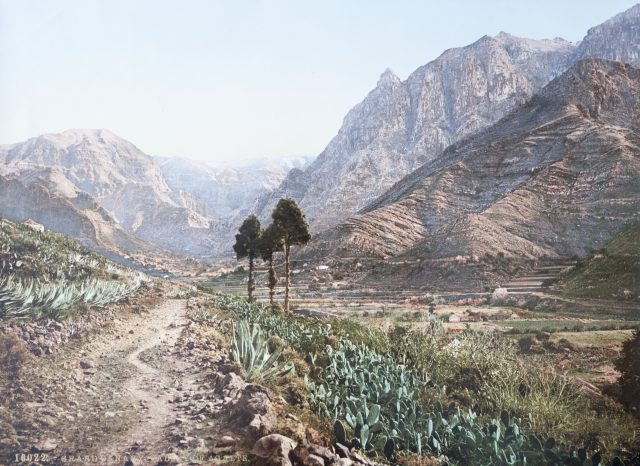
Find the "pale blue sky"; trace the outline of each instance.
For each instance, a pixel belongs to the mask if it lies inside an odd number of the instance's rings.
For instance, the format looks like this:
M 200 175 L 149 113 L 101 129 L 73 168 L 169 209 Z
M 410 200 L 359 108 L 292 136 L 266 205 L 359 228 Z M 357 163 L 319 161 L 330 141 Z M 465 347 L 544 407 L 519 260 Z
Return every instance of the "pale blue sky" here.
M 445 49 L 469 44 L 485 34 L 494 35 L 503 30 L 523 37 L 581 40 L 587 29 L 632 6 L 638 0 L 504 0 L 430 1 L 266 0 L 262 1 L 134 0 L 0 0 L 0 144 L 17 142 L 39 134 L 73 128 L 107 128 L 135 143 L 147 153 L 205 159 L 229 159 L 318 154 L 336 133 L 346 112 L 367 94 L 387 66 L 404 80 L 412 70 L 438 56 Z

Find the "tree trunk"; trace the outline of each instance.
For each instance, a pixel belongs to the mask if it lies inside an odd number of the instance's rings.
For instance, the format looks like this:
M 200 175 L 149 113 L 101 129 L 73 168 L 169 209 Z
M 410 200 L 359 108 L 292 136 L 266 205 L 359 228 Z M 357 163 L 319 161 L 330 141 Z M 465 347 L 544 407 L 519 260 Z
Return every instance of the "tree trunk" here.
M 291 274 L 290 267 L 290 246 L 286 238 L 284 242 L 285 256 L 285 287 L 284 308 L 284 312 L 290 312 L 289 307 L 289 297 L 290 275 Z
M 274 267 L 273 254 L 269 256 L 269 284 L 270 292 L 269 290 L 270 300 L 270 304 L 273 310 L 274 305 L 274 301 L 275 287 L 277 283 Z
M 249 256 L 249 269 L 248 290 L 248 300 L 250 303 L 253 302 L 253 274 L 254 262 L 253 257 Z

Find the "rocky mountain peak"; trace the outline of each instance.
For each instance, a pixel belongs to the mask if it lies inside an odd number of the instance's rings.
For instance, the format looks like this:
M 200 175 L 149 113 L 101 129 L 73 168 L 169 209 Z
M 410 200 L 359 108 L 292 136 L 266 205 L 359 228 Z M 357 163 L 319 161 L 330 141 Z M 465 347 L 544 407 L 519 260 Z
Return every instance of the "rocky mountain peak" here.
M 386 68 L 384 72 L 381 75 L 378 81 L 377 85 L 378 87 L 392 85 L 396 85 L 401 83 L 400 79 L 390 68 Z
M 534 39 L 519 37 L 509 33 L 502 31 L 499 34 L 491 38 L 505 48 L 510 49 L 527 50 L 533 52 L 550 52 L 568 50 L 572 50 L 577 46 L 571 42 L 559 37 L 552 39 Z
M 74 129 L 56 133 L 46 134 L 32 138 L 24 142 L 0 148 L 7 173 L 19 173 L 23 175 L 27 172 L 36 173 L 51 169 L 59 169 L 68 179 L 82 190 L 92 195 L 106 195 L 123 185 L 133 181 L 153 186 L 159 192 L 166 192 L 167 188 L 162 179 L 157 168 L 150 157 L 128 141 L 105 129 Z

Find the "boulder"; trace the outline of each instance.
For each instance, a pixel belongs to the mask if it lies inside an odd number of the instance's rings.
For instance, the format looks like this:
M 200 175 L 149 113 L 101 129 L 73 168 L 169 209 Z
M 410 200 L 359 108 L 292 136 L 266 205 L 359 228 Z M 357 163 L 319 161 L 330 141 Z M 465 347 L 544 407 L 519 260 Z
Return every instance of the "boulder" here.
M 295 449 L 297 445 L 295 441 L 282 435 L 276 434 L 270 434 L 259 439 L 254 445 L 251 453 L 260 458 L 264 459 L 266 464 L 288 466 L 292 465 L 289 455 L 291 451 Z

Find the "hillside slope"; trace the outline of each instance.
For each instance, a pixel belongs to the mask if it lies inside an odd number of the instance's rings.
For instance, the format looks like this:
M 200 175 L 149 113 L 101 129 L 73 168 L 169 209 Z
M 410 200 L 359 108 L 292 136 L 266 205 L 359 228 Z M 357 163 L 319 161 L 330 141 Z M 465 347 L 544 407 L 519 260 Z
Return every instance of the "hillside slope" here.
M 211 242 L 211 222 L 186 202 L 174 196 L 153 159 L 129 142 L 106 130 L 69 130 L 62 133 L 43 135 L 18 144 L 0 147 L 0 159 L 3 174 L 8 178 L 18 180 L 27 185 L 33 183 L 45 186 L 50 193 L 50 203 L 57 201 L 76 203 L 77 197 L 86 197 L 98 207 L 85 209 L 85 221 L 92 216 L 91 223 L 98 224 L 106 211 L 121 229 L 159 247 L 177 252 L 196 255 L 205 253 Z M 26 216 L 14 208 L 13 217 Z M 58 217 L 58 222 L 65 222 L 65 217 Z M 178 237 L 182 238 L 181 243 L 174 240 Z M 36 221 L 45 221 L 35 216 Z
M 639 215 L 640 205 L 640 69 L 621 63 L 598 60 L 583 60 L 553 81 L 526 104 L 490 128 L 448 149 L 439 157 L 402 180 L 360 214 L 348 220 L 332 231 L 319 235 L 304 253 L 310 256 L 348 256 L 357 253 L 383 258 L 393 256 L 412 260 L 439 259 L 463 256 L 474 262 L 485 256 L 502 255 L 516 259 L 584 255 L 589 248 L 601 246 L 615 229 Z M 412 277 L 410 267 L 399 267 L 396 280 L 420 280 L 421 272 Z
M 627 226 L 610 240 L 606 242 L 600 251 L 591 255 L 569 271 L 561 278 L 562 292 L 565 296 L 570 296 L 625 300 L 639 302 L 640 298 L 640 223 L 633 223 Z
M 103 307 L 135 293 L 147 279 L 143 274 L 113 263 L 104 257 L 91 252 L 77 242 L 65 235 L 44 231 L 38 231 L 28 226 L 0 219 L 0 321 L 11 320 L 61 319 L 75 312 L 82 312 L 91 306 Z
M 266 218 L 279 198 L 287 195 L 297 200 L 307 215 L 314 230 L 320 231 L 335 225 L 371 202 L 404 176 L 435 157 L 450 144 L 492 124 L 514 107 L 522 103 L 541 87 L 567 67 L 575 50 L 575 45 L 561 39 L 536 41 L 501 33 L 495 37 L 485 36 L 469 46 L 448 50 L 435 60 L 417 69 L 403 82 L 392 71 L 386 70 L 368 96 L 347 114 L 338 133 L 313 163 L 305 170 L 292 170 L 277 190 L 261 199 L 256 209 L 259 216 Z

